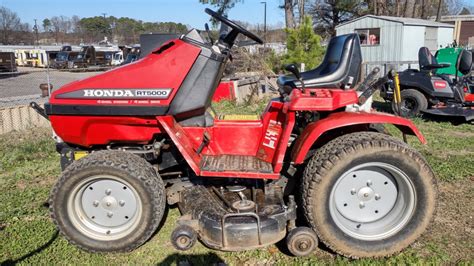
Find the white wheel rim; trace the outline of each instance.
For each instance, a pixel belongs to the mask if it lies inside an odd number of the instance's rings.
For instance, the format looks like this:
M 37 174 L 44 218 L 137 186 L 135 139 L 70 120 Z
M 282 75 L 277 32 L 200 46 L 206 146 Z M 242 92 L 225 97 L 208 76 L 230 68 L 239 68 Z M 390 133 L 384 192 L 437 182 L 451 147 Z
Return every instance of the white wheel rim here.
M 137 192 L 129 183 L 118 177 L 107 175 L 97 175 L 86 178 L 76 185 L 69 195 L 68 200 L 67 213 L 71 221 L 75 228 L 86 236 L 95 240 L 108 241 L 119 239 L 129 235 L 139 224 L 142 213 L 142 202 Z
M 336 182 L 331 191 L 329 203 L 330 215 L 337 226 L 346 234 L 357 239 L 369 241 L 381 240 L 392 236 L 404 228 L 412 216 L 416 205 L 416 192 L 413 184 L 406 174 L 398 168 L 389 164 L 377 162 L 360 165 L 352 168 L 344 173 Z

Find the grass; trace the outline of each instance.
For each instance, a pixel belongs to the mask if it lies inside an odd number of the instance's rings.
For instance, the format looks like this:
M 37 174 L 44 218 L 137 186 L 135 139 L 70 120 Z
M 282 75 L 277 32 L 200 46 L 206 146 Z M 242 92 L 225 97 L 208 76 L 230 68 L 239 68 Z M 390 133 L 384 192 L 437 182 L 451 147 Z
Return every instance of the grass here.
M 208 249 L 199 243 L 188 252 L 176 252 L 168 240 L 179 214 L 176 208 L 169 209 L 165 224 L 159 232 L 143 246 L 132 252 L 121 254 L 91 254 L 83 251 L 70 244 L 57 232 L 49 217 L 46 204 L 50 190 L 60 172 L 59 167 L 59 156 L 55 151 L 53 142 L 47 129 L 38 129 L 34 131 L 12 133 L 0 136 L 0 263 L 5 264 L 15 263 L 26 264 L 164 264 L 176 265 L 185 262 L 198 265 L 224 262 L 231 265 L 274 264 L 278 265 L 343 264 L 367 265 L 372 264 L 415 264 L 474 263 L 472 252 L 474 246 L 472 238 L 464 241 L 455 241 L 454 235 L 458 232 L 446 230 L 437 237 L 430 236 L 424 237 L 413 246 L 398 255 L 385 259 L 373 259 L 351 260 L 323 250 L 316 251 L 315 255 L 307 258 L 295 258 L 287 255 L 274 245 L 264 249 L 241 252 L 221 252 Z M 420 145 L 412 136 L 409 142 L 424 154 L 441 182 L 465 187 L 464 183 L 471 187 L 468 191 L 473 194 L 472 185 L 469 180 L 473 178 L 474 168 L 474 135 L 471 125 L 454 126 L 448 123 L 433 122 L 416 119 L 414 121 L 427 138 L 429 145 Z M 236 106 L 230 102 L 223 102 L 215 106 L 219 114 L 245 113 L 245 106 Z M 263 110 L 264 105 L 258 104 L 253 107 L 251 113 Z M 453 244 L 458 252 L 449 252 Z M 464 204 L 472 205 L 472 201 Z

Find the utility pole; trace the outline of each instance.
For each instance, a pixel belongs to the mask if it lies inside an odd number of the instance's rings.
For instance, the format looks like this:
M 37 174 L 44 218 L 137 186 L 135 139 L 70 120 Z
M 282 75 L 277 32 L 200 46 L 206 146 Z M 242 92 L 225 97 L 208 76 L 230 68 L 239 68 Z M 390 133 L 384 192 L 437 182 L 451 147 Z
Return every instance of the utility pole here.
M 438 9 L 437 7 L 437 12 L 436 21 L 438 21 L 438 23 L 441 19 L 441 9 L 443 4 L 443 0 L 439 0 Z
M 107 23 L 106 17 L 107 13 L 101 13 L 103 16 L 105 23 Z M 105 29 L 103 33 L 104 35 L 104 39 L 108 38 L 106 37 L 107 33 L 107 32 Z
M 37 19 L 34 19 L 35 24 L 34 25 L 33 29 L 35 33 L 36 42 L 36 46 L 38 46 L 39 45 L 38 32 Z
M 266 19 L 267 3 L 266 1 L 262 1 L 261 4 L 264 4 L 264 40 L 265 42 L 264 47 L 267 41 L 267 32 Z

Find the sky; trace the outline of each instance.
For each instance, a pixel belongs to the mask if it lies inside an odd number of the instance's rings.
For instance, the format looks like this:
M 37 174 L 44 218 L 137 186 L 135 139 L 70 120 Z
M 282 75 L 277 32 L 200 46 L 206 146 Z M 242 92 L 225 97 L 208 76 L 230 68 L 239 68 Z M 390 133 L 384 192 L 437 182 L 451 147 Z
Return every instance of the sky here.
M 70 17 L 74 15 L 81 17 L 102 16 L 102 13 L 106 13 L 106 16 L 125 17 L 129 17 L 149 22 L 179 22 L 194 28 L 203 28 L 204 23 L 209 22 L 209 16 L 203 11 L 208 6 L 199 3 L 199 0 L 0 0 L 0 6 L 4 6 L 17 13 L 22 21 L 34 26 L 34 19 L 38 19 L 39 26 L 44 18 L 62 15 Z M 230 19 L 248 22 L 252 24 L 263 24 L 264 5 L 260 3 L 263 0 L 243 0 L 243 2 L 236 4 L 234 8 L 229 11 L 228 15 Z M 283 25 L 284 21 L 284 11 L 277 6 L 282 4 L 283 0 L 267 0 L 267 25 Z

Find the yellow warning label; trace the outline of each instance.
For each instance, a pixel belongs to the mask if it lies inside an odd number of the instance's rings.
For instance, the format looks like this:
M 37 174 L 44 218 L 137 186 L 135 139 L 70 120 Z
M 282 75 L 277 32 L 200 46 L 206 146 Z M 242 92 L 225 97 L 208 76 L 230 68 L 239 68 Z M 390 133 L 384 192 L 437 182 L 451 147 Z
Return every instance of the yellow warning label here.
M 88 152 L 84 151 L 74 151 L 74 160 L 78 160 L 88 155 Z

